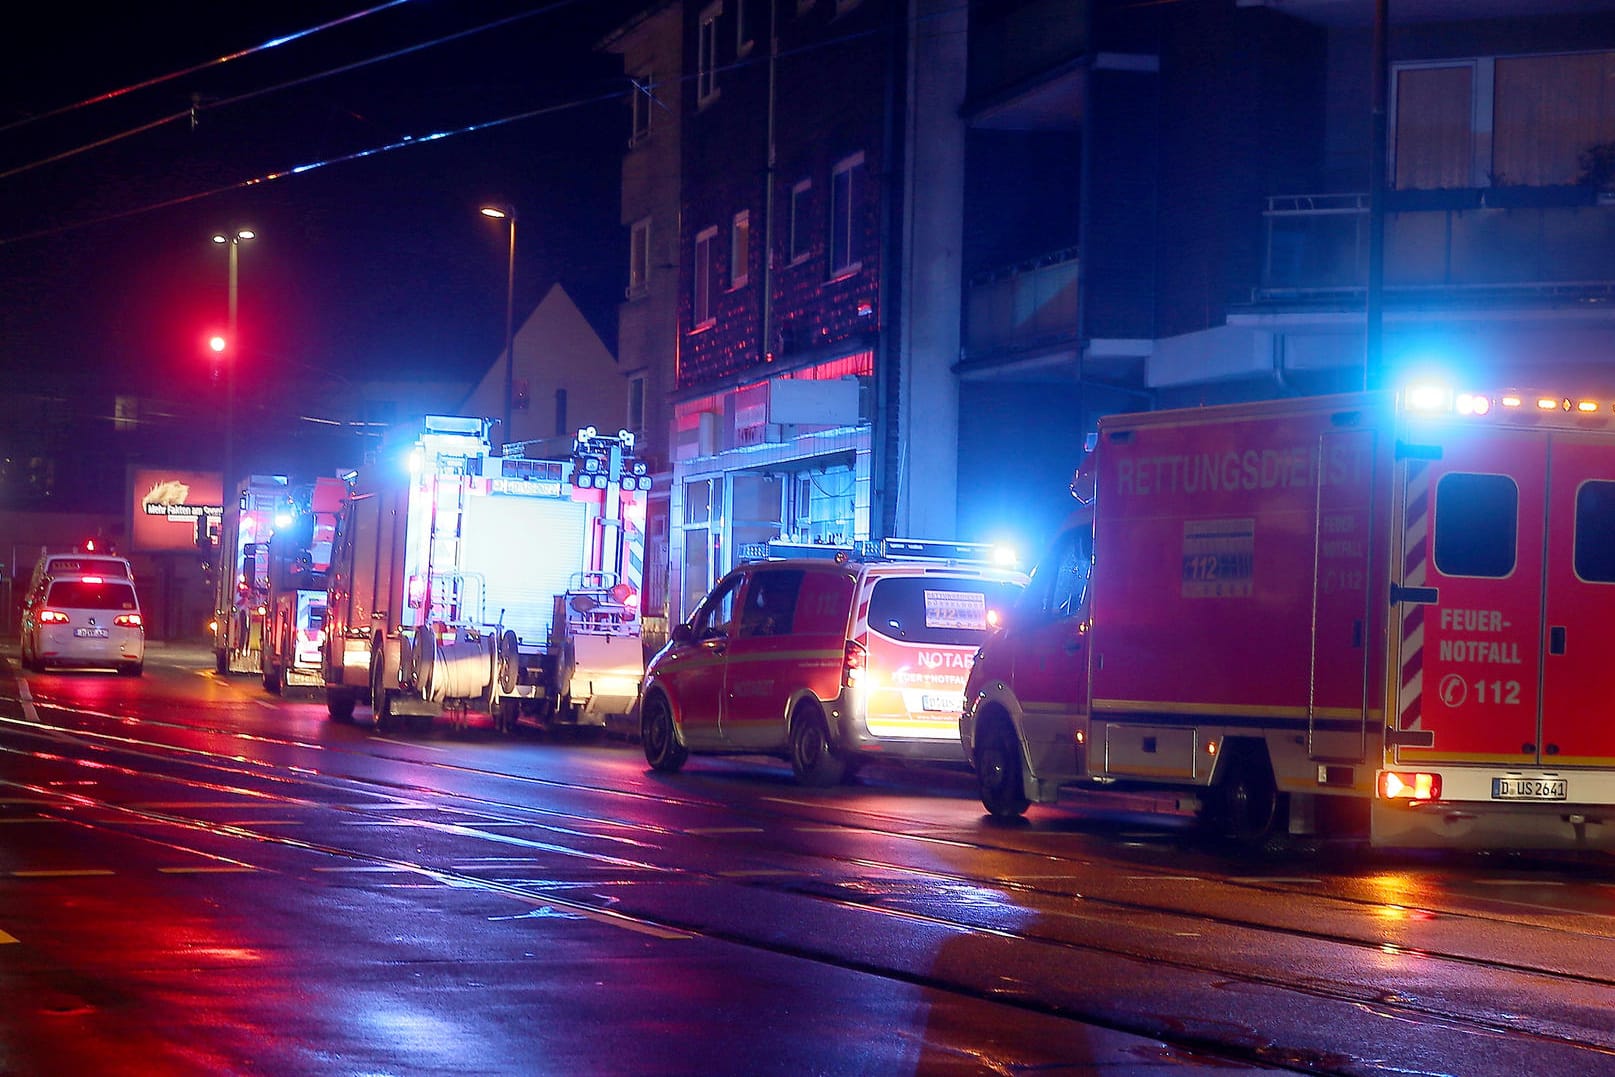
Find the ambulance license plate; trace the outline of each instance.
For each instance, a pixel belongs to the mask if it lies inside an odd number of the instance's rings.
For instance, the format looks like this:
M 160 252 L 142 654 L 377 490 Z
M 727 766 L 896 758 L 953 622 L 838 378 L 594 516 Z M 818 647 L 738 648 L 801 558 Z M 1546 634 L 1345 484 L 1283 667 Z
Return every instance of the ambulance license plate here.
M 74 630 L 74 636 L 78 638 L 104 639 L 109 637 L 109 630 L 105 628 L 79 628 Z
M 1499 800 L 1519 800 L 1554 801 L 1567 799 L 1567 779 L 1557 778 L 1494 777 L 1492 781 L 1492 798 Z
M 962 709 L 962 696 L 941 694 L 925 693 L 922 697 L 922 710 L 929 712 L 946 712 L 959 713 Z

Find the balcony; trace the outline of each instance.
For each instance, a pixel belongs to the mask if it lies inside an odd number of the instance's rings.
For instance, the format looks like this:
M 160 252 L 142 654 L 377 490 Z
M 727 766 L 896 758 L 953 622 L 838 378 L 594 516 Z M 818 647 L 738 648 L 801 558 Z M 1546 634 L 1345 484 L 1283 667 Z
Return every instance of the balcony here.
M 1078 323 L 1079 263 L 1077 248 L 1067 248 L 977 275 L 969 284 L 964 345 L 967 361 L 1068 345 L 1076 339 Z
M 1387 294 L 1439 296 L 1448 300 L 1493 297 L 1575 298 L 1615 294 L 1615 206 L 1597 204 L 1588 189 L 1571 187 L 1391 193 L 1386 214 L 1384 280 Z M 1265 255 L 1261 283 L 1252 296 L 1255 303 L 1322 302 L 1360 296 L 1366 287 L 1368 258 L 1368 194 L 1270 196 L 1264 211 Z

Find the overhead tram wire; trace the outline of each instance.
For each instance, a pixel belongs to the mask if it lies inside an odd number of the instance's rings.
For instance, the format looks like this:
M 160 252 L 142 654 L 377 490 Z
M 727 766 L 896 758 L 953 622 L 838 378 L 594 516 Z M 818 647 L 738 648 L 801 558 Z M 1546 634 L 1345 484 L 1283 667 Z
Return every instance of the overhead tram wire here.
M 621 88 L 614 88 L 610 93 L 563 102 L 492 120 L 475 123 L 420 136 L 406 136 L 392 142 L 268 173 L 237 182 L 139 207 L 86 220 L 8 237 L 0 237 L 0 248 L 22 242 L 67 234 L 80 230 L 194 202 L 234 191 L 247 189 L 334 165 L 370 158 L 394 151 L 476 133 L 542 116 L 621 99 Z
M 192 120 L 202 112 L 215 110 L 344 74 L 482 33 L 574 5 L 582 0 L 557 0 L 549 4 L 440 37 L 351 63 L 209 103 L 199 103 L 132 128 L 56 154 L 0 172 L 0 181 L 104 147 L 175 122 Z M 170 80 L 307 36 L 316 32 L 413 0 L 390 0 L 385 4 L 246 50 L 83 102 L 35 117 L 40 119 Z M 22 120 L 1 128 L 1 132 L 32 120 Z
M 608 93 L 580 98 L 496 119 L 445 130 L 418 137 L 407 137 L 388 143 L 296 166 L 214 188 L 82 221 L 0 238 L 0 247 L 66 234 L 97 225 L 110 223 L 269 183 L 333 165 L 360 160 L 417 145 L 498 128 L 505 125 L 581 107 L 608 102 L 622 96 L 621 88 Z M 212 104 L 215 108 L 340 73 L 496 28 L 525 18 L 565 8 L 582 0 L 557 0 L 551 4 L 399 51 Z M 782 53 L 781 57 L 804 55 L 834 44 L 876 35 L 885 31 L 861 31 L 836 37 Z M 663 85 L 689 83 L 699 76 L 686 74 L 641 89 L 653 91 Z M 720 71 L 741 69 L 759 62 L 753 58 L 721 66 Z M 36 166 L 30 165 L 0 174 L 0 180 Z M 926 22 L 936 16 L 921 16 L 911 22 Z
M 387 2 L 299 31 L 272 39 L 259 45 L 224 55 L 169 74 L 157 76 L 125 87 L 96 95 L 78 102 L 29 116 L 0 125 L 0 133 L 112 100 L 240 59 L 259 54 L 406 3 L 412 0 L 387 0 Z

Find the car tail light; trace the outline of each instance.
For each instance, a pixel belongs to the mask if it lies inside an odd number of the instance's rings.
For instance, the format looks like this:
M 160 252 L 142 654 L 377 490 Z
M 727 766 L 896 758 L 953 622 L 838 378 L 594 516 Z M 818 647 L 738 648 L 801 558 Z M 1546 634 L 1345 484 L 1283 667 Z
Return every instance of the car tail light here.
M 1429 801 L 1440 799 L 1442 784 L 1441 775 L 1422 772 L 1407 772 L 1385 771 L 1379 775 L 1379 794 L 1383 799 L 1394 800 Z
M 114 619 L 114 626 L 129 628 L 142 627 L 143 623 L 140 613 L 118 614 Z
M 69 623 L 70 619 L 66 613 L 60 611 L 49 609 L 45 609 L 40 612 L 38 620 L 42 624 L 64 624 Z
M 844 653 L 842 683 L 844 687 L 854 687 L 859 684 L 867 665 L 867 648 L 861 640 L 850 640 L 845 644 Z

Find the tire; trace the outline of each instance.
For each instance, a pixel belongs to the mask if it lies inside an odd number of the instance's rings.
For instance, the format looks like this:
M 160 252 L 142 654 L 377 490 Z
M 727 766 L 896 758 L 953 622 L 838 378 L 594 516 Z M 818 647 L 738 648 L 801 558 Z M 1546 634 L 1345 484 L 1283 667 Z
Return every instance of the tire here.
M 262 683 L 266 691 L 277 695 L 282 693 L 281 670 L 277 665 L 266 661 L 262 674 Z
M 512 735 L 516 732 L 520 717 L 520 699 L 507 697 L 499 700 L 495 707 L 495 727 L 498 732 Z
M 122 663 L 117 668 L 117 673 L 122 676 L 129 677 L 139 677 L 143 675 L 143 663 Z
M 1026 794 L 1019 742 L 1008 722 L 1001 718 L 996 718 L 984 726 L 979 733 L 973 762 L 977 778 L 978 792 L 983 805 L 994 818 L 1008 820 L 1019 818 L 1027 811 L 1030 801 Z
M 1219 781 L 1215 798 L 1216 824 L 1223 835 L 1241 848 L 1259 850 L 1278 834 L 1285 813 L 1280 810 L 1284 800 L 1279 793 L 1265 751 L 1248 747 L 1237 750 L 1227 761 L 1228 768 Z
M 391 707 L 391 692 L 382 685 L 382 664 L 380 660 L 381 647 L 379 639 L 372 653 L 370 676 L 370 694 L 374 732 L 385 733 L 391 731 L 394 725 Z
M 790 730 L 790 761 L 797 780 L 802 785 L 818 788 L 834 786 L 841 781 L 847 766 L 833 751 L 823 717 L 815 708 L 803 706 L 793 713 Z
M 653 694 L 645 700 L 642 710 L 641 726 L 643 747 L 647 761 L 654 771 L 673 774 L 682 768 L 688 757 L 688 750 L 679 740 L 671 709 L 665 697 L 659 694 Z
M 215 672 L 220 675 L 225 675 L 228 671 L 228 667 L 226 651 L 222 649 L 215 649 L 214 653 L 215 661 Z
M 326 692 L 326 703 L 329 718 L 333 721 L 346 723 L 352 721 L 356 703 L 356 698 L 354 693 L 348 690 L 327 687 Z

